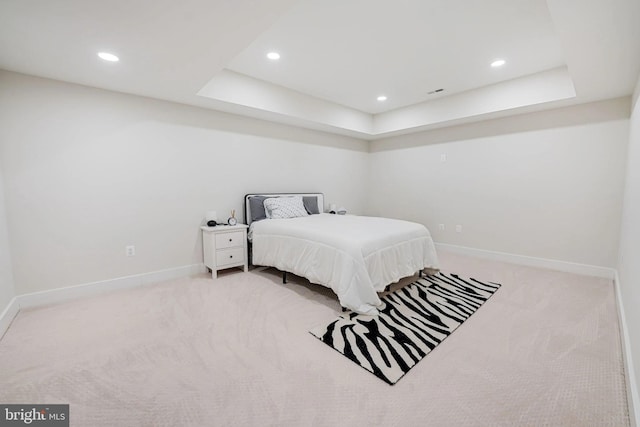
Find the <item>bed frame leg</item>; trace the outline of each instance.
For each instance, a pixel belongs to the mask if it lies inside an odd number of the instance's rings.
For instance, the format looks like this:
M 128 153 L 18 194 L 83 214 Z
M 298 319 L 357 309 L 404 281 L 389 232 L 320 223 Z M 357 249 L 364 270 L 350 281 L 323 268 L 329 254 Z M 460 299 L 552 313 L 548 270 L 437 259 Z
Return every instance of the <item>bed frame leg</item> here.
M 385 288 L 385 292 L 388 292 L 390 289 L 390 285 L 387 285 Z
M 341 307 L 342 312 L 346 312 L 347 310 L 347 308 L 343 307 Z
M 282 280 L 283 284 L 286 284 L 287 282 L 287 272 L 285 271 L 283 271 L 283 275 Z
M 419 278 L 423 278 L 423 270 L 419 270 L 419 274 L 418 272 Z

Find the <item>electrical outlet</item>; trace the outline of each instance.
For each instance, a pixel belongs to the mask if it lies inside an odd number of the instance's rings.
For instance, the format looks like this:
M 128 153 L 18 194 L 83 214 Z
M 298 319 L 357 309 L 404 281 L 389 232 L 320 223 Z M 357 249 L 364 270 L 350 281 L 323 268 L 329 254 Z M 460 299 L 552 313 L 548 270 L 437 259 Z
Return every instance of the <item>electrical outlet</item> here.
M 126 256 L 135 256 L 135 246 L 133 245 L 129 245 L 125 247 L 125 250 Z
M 440 231 L 445 231 L 446 227 L 445 228 L 445 224 L 439 224 L 438 227 Z
M 446 153 L 442 153 L 440 156 L 440 161 L 442 162 L 446 162 L 447 160 L 447 155 Z
M 456 225 L 456 231 L 457 233 L 461 233 L 462 231 L 462 225 Z

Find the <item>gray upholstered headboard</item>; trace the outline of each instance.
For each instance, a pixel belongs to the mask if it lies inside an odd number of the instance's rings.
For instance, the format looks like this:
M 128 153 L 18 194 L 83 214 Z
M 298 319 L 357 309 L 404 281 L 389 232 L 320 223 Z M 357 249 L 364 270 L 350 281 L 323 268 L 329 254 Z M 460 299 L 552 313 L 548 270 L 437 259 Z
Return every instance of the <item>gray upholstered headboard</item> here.
M 303 197 L 314 197 L 317 199 L 318 207 L 320 212 L 324 212 L 324 197 L 322 193 L 251 193 L 244 196 L 244 224 L 250 225 L 252 221 L 251 208 L 251 204 L 249 203 L 249 199 L 254 196 L 273 197 L 300 196 Z

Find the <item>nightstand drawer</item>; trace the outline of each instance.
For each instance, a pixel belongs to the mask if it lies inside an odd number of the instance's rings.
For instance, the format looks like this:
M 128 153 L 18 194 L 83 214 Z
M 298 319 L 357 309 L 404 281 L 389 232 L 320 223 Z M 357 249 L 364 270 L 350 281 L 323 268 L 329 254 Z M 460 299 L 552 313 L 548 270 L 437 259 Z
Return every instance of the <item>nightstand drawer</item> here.
M 217 249 L 222 249 L 226 248 L 244 246 L 244 233 L 241 231 L 238 232 L 222 233 L 215 235 Z
M 235 248 L 220 250 L 216 252 L 216 263 L 218 268 L 223 267 L 226 265 L 233 264 L 244 263 L 244 246 Z

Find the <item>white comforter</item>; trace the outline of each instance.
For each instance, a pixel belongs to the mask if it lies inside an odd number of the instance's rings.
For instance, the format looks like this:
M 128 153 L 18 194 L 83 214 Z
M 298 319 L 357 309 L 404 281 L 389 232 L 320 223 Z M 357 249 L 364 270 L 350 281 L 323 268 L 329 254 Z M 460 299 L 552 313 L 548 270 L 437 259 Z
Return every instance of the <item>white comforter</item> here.
M 342 306 L 360 313 L 375 315 L 381 302 L 377 294 L 388 285 L 426 268 L 440 269 L 433 241 L 428 230 L 421 224 L 393 219 L 347 215 L 320 214 L 288 219 L 269 219 L 251 223 L 250 234 L 253 245 L 253 265 L 271 266 L 306 278 L 311 282 L 330 287 L 337 295 Z

